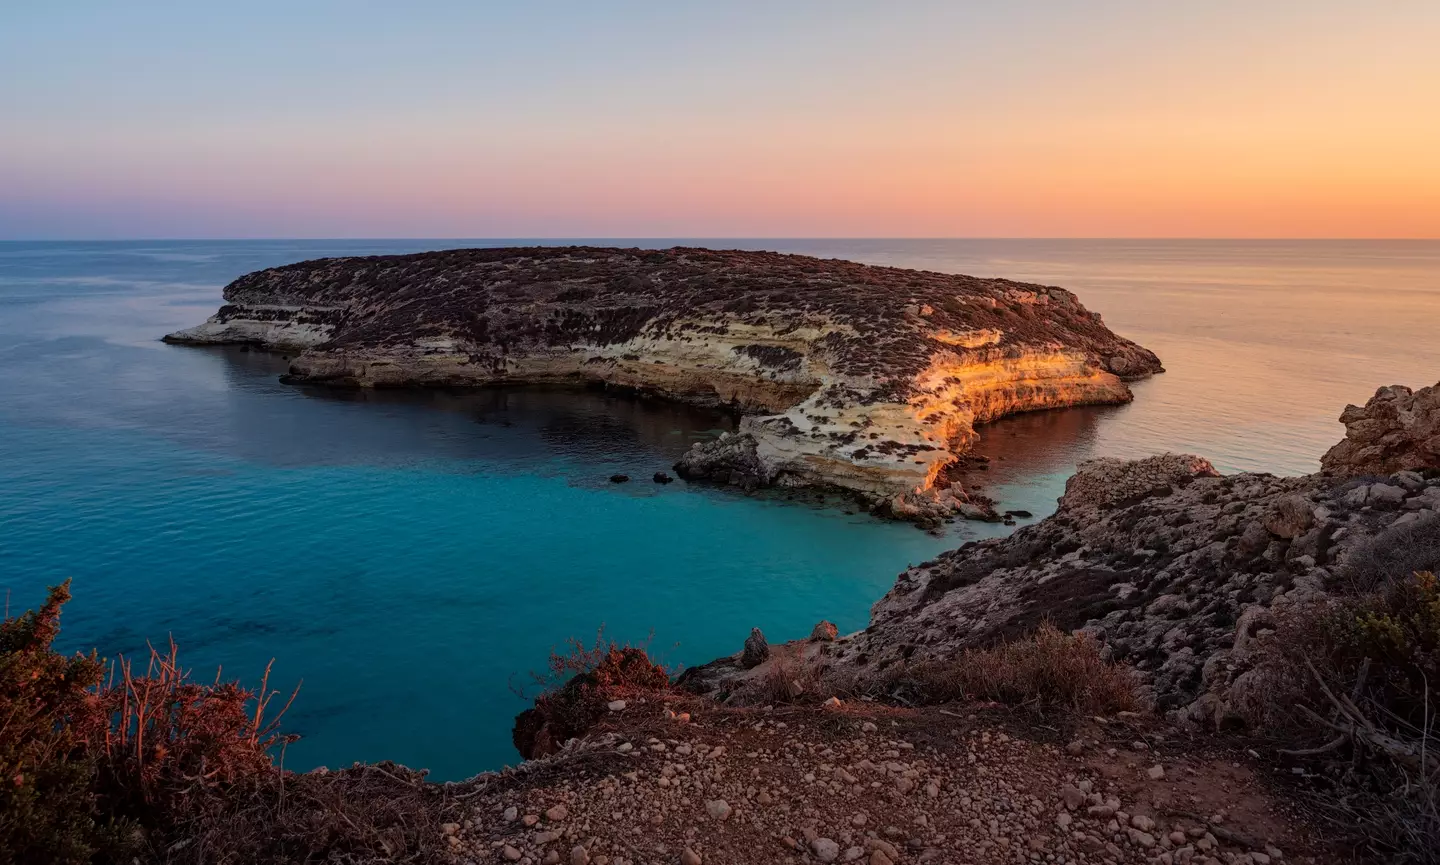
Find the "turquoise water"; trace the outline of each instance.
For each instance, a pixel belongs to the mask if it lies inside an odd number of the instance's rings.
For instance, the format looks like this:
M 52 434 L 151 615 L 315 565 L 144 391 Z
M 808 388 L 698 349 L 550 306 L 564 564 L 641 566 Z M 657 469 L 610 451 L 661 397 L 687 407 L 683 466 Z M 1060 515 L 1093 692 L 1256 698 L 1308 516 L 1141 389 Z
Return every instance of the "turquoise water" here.
M 412 251 L 456 242 L 0 243 L 0 583 L 16 609 L 35 604 L 48 584 L 73 576 L 75 599 L 64 616 L 64 646 L 130 653 L 173 635 L 192 669 L 254 680 L 272 657 L 279 687 L 305 680 L 287 726 L 305 737 L 285 755 L 292 769 L 390 758 L 453 779 L 517 760 L 508 738 L 512 715 L 524 705 L 507 684 L 542 666 L 549 647 L 604 626 L 613 637 L 650 643 L 670 664 L 698 663 L 736 650 L 752 625 L 778 640 L 804 635 L 820 617 L 856 630 L 902 567 L 1004 526 L 959 523 L 944 538 L 813 503 L 647 480 L 696 440 L 730 427 L 732 418 L 593 391 L 505 390 L 470 393 L 363 393 L 280 386 L 284 359 L 259 353 L 164 346 L 156 338 L 213 313 L 224 282 L 259 267 L 324 255 Z M 1305 472 L 1339 431 L 1339 408 L 1394 380 L 1417 385 L 1440 377 L 1440 349 L 1429 334 L 1440 317 L 1440 245 L 1304 249 L 1029 241 L 760 241 L 743 245 L 1047 281 L 1072 287 L 1116 329 L 1158 351 L 1171 372 L 1139 386 L 1133 406 L 1034 414 L 989 429 L 984 447 L 996 457 L 989 492 L 1007 506 L 1047 513 L 1075 462 L 1093 454 L 1136 455 L 1175 447 L 1211 455 L 1221 467 Z M 605 480 L 618 470 L 638 480 L 622 486 Z M 1367 315 L 1391 316 L 1382 337 Z

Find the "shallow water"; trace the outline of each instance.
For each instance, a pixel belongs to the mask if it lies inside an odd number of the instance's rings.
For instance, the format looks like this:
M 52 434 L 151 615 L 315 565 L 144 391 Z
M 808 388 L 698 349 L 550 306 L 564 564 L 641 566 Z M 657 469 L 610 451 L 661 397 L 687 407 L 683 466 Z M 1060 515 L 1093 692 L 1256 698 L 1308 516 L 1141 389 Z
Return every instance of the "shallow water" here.
M 507 732 L 521 701 L 506 684 L 543 664 L 548 647 L 605 624 L 612 637 L 650 642 L 670 663 L 696 663 L 736 650 L 752 625 L 778 640 L 803 635 L 821 617 L 857 629 L 898 570 L 969 538 L 1007 531 L 1002 526 L 960 523 L 944 538 L 818 504 L 647 480 L 695 440 L 729 427 L 730 417 L 592 391 L 506 389 L 467 393 L 363 393 L 280 386 L 285 360 L 261 353 L 162 346 L 157 336 L 208 317 L 228 279 L 260 267 L 324 255 L 400 252 L 473 243 L 409 241 L 0 243 L 0 583 L 17 609 L 35 604 L 48 584 L 73 576 L 76 597 L 65 617 L 64 645 L 128 653 L 173 634 L 191 667 L 254 679 L 272 656 L 278 685 L 305 679 L 288 726 L 306 736 L 285 755 L 291 768 L 390 758 L 454 779 L 516 759 Z M 1076 461 L 1098 454 L 1134 456 L 1170 449 L 1203 453 L 1224 470 L 1308 471 L 1343 430 L 1334 420 L 1346 401 L 1362 401 L 1381 383 L 1425 384 L 1440 376 L 1440 243 L 1287 243 L 888 240 L 715 242 L 1066 285 L 1120 332 L 1157 351 L 1170 372 L 1138 385 L 1133 405 L 1024 415 L 989 427 L 983 447 L 994 457 L 987 492 L 1009 507 L 1047 513 Z M 637 480 L 612 486 L 615 471 Z

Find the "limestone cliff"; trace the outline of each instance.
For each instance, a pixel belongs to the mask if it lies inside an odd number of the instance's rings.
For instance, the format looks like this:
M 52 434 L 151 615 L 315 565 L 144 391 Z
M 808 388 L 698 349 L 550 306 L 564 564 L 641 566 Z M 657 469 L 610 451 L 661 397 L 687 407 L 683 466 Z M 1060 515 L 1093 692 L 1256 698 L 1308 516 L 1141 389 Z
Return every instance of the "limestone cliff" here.
M 459 250 L 412 255 L 317 260 L 251 273 L 225 287 L 225 304 L 207 323 L 165 337 L 169 342 L 203 344 L 246 343 L 301 352 L 290 368 L 289 381 L 354 386 L 449 386 L 576 381 L 622 386 L 697 404 L 731 407 L 749 413 L 736 437 L 700 446 L 676 468 L 689 477 L 747 484 L 824 484 L 859 493 L 895 514 L 927 519 L 968 504 L 962 490 L 939 495 L 941 471 L 973 444 L 976 425 L 1014 412 L 1130 400 L 1125 381 L 1162 371 L 1155 354 L 1114 334 L 1065 289 L 762 252 L 557 247 Z

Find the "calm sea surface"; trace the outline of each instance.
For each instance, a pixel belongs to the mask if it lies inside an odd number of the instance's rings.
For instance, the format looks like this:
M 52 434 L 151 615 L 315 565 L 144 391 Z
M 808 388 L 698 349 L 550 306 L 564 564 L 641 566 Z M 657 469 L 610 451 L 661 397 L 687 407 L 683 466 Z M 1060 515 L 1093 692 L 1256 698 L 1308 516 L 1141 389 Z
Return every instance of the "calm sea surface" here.
M 0 243 L 0 585 L 16 609 L 35 605 L 47 585 L 73 576 L 75 599 L 65 613 L 64 647 L 131 653 L 173 635 L 195 672 L 255 679 L 273 656 L 279 686 L 305 680 L 287 726 L 306 737 L 286 754 L 292 769 L 389 758 L 454 779 L 516 760 L 507 733 L 521 702 L 506 684 L 543 665 L 549 647 L 604 624 L 612 637 L 650 643 L 669 663 L 695 663 L 737 650 L 752 625 L 778 640 L 802 636 L 821 617 L 856 630 L 899 570 L 967 539 L 1009 530 L 999 526 L 959 523 L 945 538 L 811 503 L 687 486 L 605 482 L 617 470 L 645 480 L 698 439 L 731 427 L 728 417 L 590 391 L 502 390 L 471 393 L 358 393 L 280 386 L 285 360 L 263 354 L 164 346 L 159 335 L 201 321 L 218 307 L 222 285 L 245 271 L 314 257 L 502 244 L 493 241 L 224 241 L 218 242 Z M 996 458 L 987 491 L 1007 506 L 1047 514 L 1076 461 L 1095 455 L 1139 456 L 1170 449 L 1202 453 L 1223 469 L 1307 473 L 1343 431 L 1335 419 L 1346 402 L 1362 402 L 1382 383 L 1429 384 L 1440 378 L 1440 242 L 772 240 L 686 242 L 695 245 L 759 248 L 1061 285 L 1075 291 L 1117 331 L 1158 352 L 1169 372 L 1137 386 L 1132 406 L 1033 414 L 989 428 L 984 448 Z

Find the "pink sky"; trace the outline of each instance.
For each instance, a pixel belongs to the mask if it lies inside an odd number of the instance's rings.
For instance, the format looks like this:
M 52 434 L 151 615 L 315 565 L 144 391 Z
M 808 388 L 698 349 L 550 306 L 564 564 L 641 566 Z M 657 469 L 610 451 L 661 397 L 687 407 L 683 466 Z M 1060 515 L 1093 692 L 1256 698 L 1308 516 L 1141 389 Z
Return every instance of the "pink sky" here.
M 301 15 L 276 2 L 221 12 L 158 3 L 127 10 L 0 10 L 0 77 L 22 85 L 0 91 L 7 130 L 0 145 L 0 237 L 259 236 L 1010 236 L 1438 237 L 1440 222 L 1440 4 L 1415 0 L 1249 4 L 1072 3 L 1053 0 L 996 10 L 949 4 L 798 3 L 778 13 L 754 2 L 705 12 L 639 3 L 482 13 L 464 4 L 416 13 L 320 4 Z

